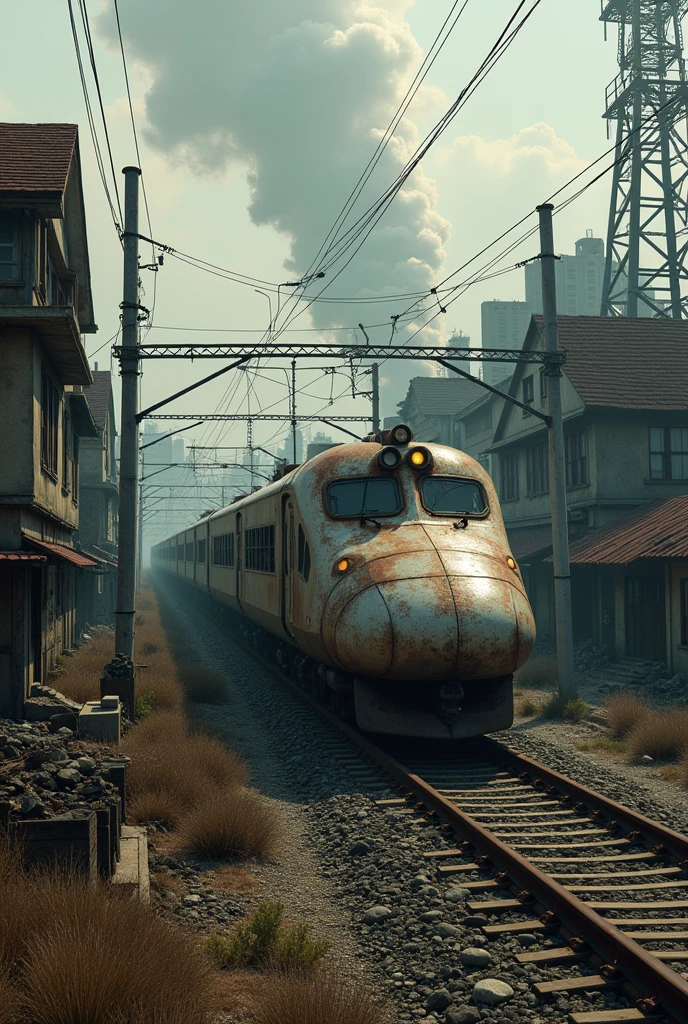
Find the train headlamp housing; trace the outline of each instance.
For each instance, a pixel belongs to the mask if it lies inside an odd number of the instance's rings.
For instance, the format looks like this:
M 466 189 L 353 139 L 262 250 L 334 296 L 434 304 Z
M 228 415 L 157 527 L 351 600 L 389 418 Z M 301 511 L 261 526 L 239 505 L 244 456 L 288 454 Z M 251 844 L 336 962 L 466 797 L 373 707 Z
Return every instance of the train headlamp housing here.
M 387 471 L 393 471 L 398 468 L 402 460 L 401 454 L 397 448 L 393 447 L 384 447 L 378 454 L 377 461 L 380 468 Z
M 418 470 L 428 469 L 432 467 L 432 458 L 430 452 L 426 449 L 422 447 L 415 447 L 407 453 L 406 460 L 413 469 Z
M 413 434 L 410 428 L 404 424 L 399 424 L 388 431 L 388 443 L 399 446 L 407 446 L 413 439 Z
M 512 556 L 508 556 L 506 560 L 507 566 L 513 571 L 518 574 L 518 567 L 516 562 Z
M 348 571 L 352 564 L 351 560 L 347 558 L 341 558 L 336 562 L 335 566 L 335 570 L 338 574 L 342 575 Z

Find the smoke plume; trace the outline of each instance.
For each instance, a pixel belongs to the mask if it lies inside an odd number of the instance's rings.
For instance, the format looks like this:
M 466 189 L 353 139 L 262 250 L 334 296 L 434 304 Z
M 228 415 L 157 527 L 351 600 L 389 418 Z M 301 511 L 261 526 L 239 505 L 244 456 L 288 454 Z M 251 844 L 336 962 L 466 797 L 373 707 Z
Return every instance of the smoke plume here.
M 213 172 L 237 162 L 245 168 L 251 190 L 250 216 L 257 225 L 271 225 L 289 238 L 291 252 L 286 271 L 298 279 L 310 265 L 332 223 L 375 148 L 421 60 L 422 53 L 403 15 L 411 0 L 385 0 L 384 6 L 362 0 L 233 0 L 119 0 L 127 54 L 147 67 L 152 83 L 146 99 L 149 138 L 165 153 L 183 160 L 199 174 Z M 366 244 L 327 294 L 361 297 L 429 290 L 439 278 L 450 226 L 436 211 L 436 184 L 418 168 Z M 416 123 L 405 118 L 357 207 L 361 213 L 394 179 L 419 141 Z M 309 310 L 314 325 L 323 328 L 384 322 L 410 304 L 395 301 L 382 305 L 315 305 Z M 421 369 L 417 364 L 387 362 L 384 368 L 384 410 L 390 414 L 405 393 L 407 380 Z M 98 28 L 114 43 L 114 26 L 110 14 L 102 14 Z M 428 343 L 437 342 L 439 333 L 428 329 L 421 338 Z M 374 341 L 390 338 L 387 328 L 370 333 Z M 408 328 L 398 333 L 402 342 L 409 334 Z

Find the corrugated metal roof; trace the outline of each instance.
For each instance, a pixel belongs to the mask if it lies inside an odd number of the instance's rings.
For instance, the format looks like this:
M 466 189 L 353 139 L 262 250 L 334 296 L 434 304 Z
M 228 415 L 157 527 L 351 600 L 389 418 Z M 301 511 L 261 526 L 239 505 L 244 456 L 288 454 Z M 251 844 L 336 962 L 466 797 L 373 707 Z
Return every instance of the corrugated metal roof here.
M 26 536 L 25 540 L 31 544 L 80 568 L 97 567 L 99 563 L 93 559 L 88 557 L 72 548 L 64 545 L 35 540 Z
M 515 531 L 512 535 L 507 526 L 507 534 L 513 556 L 518 561 L 548 549 L 552 547 L 552 531 L 550 526 L 532 529 L 525 531 Z
M 572 564 L 603 564 L 626 565 L 638 559 L 671 558 L 688 558 L 688 494 L 656 501 L 643 506 L 582 538 L 572 545 L 570 555 Z
M 577 316 L 558 316 L 559 347 L 567 351 L 564 371 L 587 406 L 629 409 L 662 410 L 688 410 L 688 388 L 684 385 L 688 375 L 688 321 L 675 319 Z M 542 330 L 543 316 L 533 318 Z

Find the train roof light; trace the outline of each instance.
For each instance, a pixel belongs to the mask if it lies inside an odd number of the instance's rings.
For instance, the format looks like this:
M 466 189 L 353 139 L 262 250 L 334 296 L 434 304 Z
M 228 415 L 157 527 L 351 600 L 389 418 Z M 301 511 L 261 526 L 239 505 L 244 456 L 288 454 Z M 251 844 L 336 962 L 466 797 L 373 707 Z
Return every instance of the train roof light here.
M 385 447 L 378 453 L 378 462 L 381 468 L 390 471 L 397 469 L 401 462 L 401 455 L 397 448 L 393 447 Z
M 404 446 L 410 443 L 413 439 L 413 434 L 410 428 L 404 424 L 400 424 L 390 429 L 388 435 L 389 443 L 399 446 Z

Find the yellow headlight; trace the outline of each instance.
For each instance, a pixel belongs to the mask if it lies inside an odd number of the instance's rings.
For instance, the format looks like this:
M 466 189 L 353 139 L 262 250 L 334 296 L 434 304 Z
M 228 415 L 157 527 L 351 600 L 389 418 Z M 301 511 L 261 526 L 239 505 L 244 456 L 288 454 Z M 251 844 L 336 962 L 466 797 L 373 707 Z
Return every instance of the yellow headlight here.
M 411 454 L 410 459 L 411 463 L 417 467 L 422 467 L 427 462 L 426 455 L 422 450 L 414 450 Z
M 340 560 L 337 564 L 337 570 L 342 573 L 346 572 L 350 564 L 348 559 L 345 558 Z
M 517 567 L 515 560 L 511 557 L 508 557 L 506 561 L 509 568 L 515 571 L 516 571 Z

